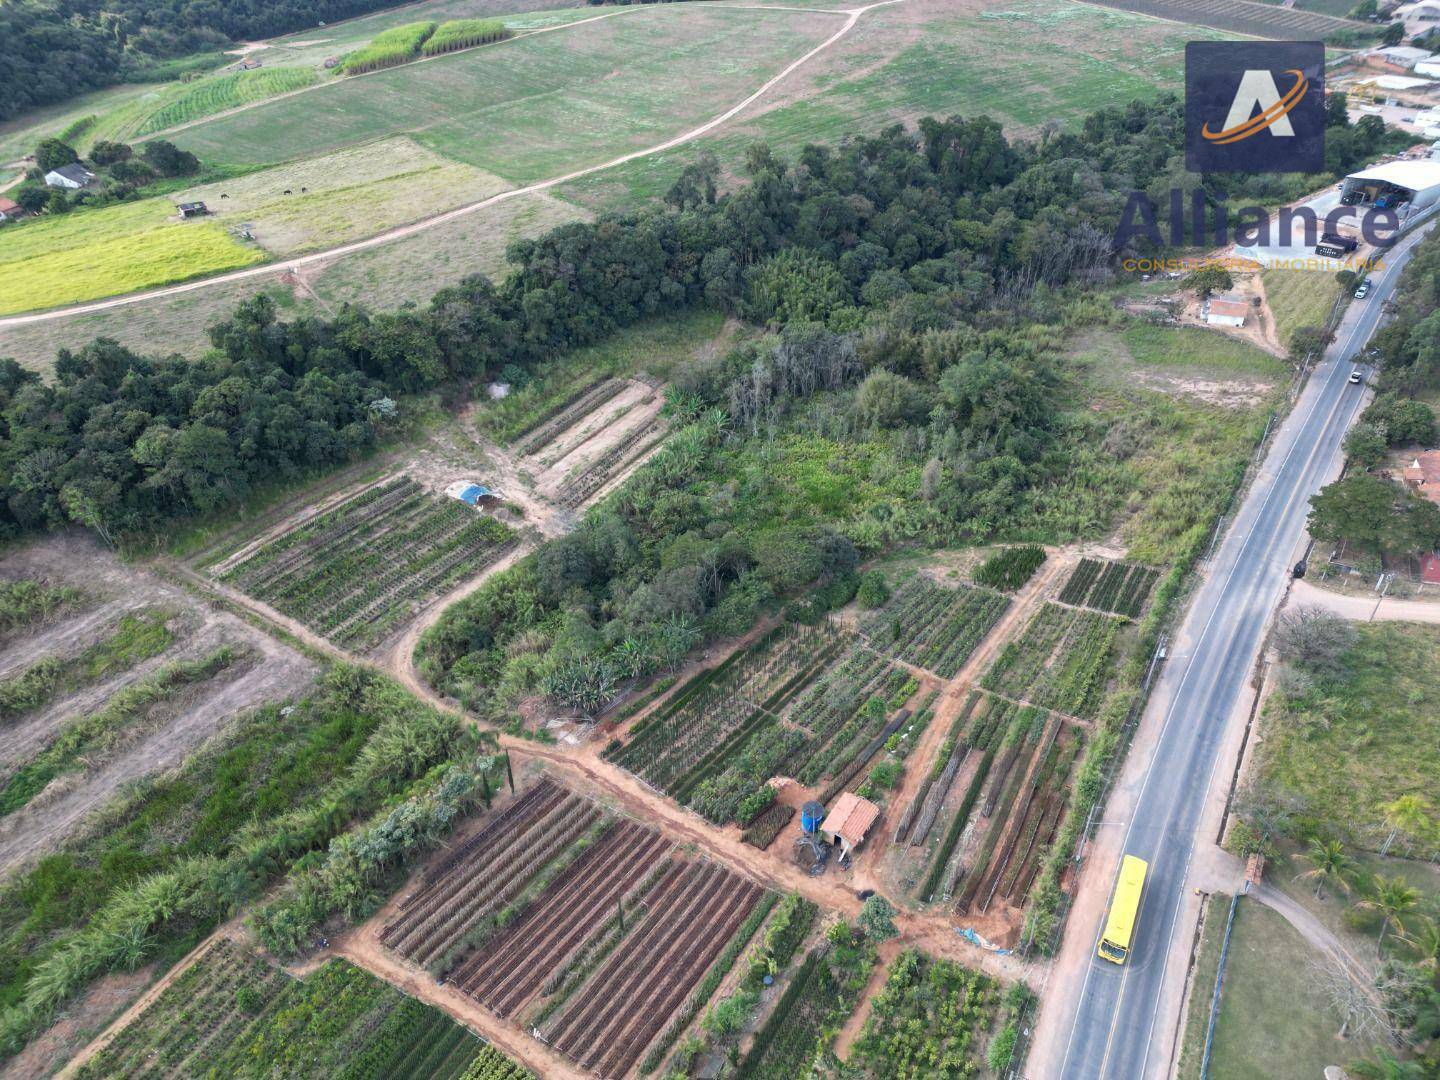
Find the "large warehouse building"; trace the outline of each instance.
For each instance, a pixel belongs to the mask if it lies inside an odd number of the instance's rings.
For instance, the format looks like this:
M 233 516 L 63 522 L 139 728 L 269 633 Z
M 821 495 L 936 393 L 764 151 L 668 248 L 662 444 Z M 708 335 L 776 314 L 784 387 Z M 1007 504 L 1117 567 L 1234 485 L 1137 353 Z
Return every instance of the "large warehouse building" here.
M 1409 215 L 1424 210 L 1440 200 L 1440 162 L 1429 160 L 1406 160 L 1382 164 L 1347 176 L 1342 187 L 1342 201 L 1351 202 L 1358 206 L 1405 207 Z

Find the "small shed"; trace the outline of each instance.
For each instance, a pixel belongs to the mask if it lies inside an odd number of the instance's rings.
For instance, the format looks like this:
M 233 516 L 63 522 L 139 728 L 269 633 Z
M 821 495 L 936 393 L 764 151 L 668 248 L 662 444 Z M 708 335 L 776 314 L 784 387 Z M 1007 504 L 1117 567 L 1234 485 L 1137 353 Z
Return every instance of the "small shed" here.
M 1249 310 L 1248 302 L 1238 297 L 1222 296 L 1208 298 L 1204 310 L 1204 321 L 1208 324 L 1235 327 L 1243 326 Z
M 863 843 L 868 833 L 880 816 L 880 806 L 853 793 L 847 792 L 841 795 L 820 828 L 821 837 L 825 842 L 838 845 L 844 854 L 850 854 Z
M 4 197 L 0 197 L 0 222 L 9 220 L 13 220 L 23 215 L 25 212 L 21 206 L 12 200 Z
M 1403 479 L 1406 485 L 1419 495 L 1434 503 L 1440 504 L 1440 450 L 1432 449 L 1418 453 L 1403 470 Z
M 207 205 L 202 201 L 190 202 L 180 203 L 178 207 L 180 215 L 184 220 L 193 217 L 206 215 L 209 213 Z

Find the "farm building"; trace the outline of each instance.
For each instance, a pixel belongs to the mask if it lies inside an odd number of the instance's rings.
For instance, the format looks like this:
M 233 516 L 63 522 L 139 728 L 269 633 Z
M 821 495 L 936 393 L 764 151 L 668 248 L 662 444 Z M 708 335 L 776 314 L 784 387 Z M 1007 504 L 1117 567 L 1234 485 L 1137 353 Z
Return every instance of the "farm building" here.
M 863 843 L 869 830 L 879 818 L 880 808 L 875 804 L 853 793 L 847 792 L 841 795 L 821 826 L 819 832 L 825 842 L 840 846 L 844 854 L 850 854 Z
M 1413 70 L 1415 75 L 1430 78 L 1440 78 L 1440 60 L 1431 59 L 1419 62 L 1415 66 Z
M 458 481 L 446 487 L 446 494 L 473 507 L 477 507 L 497 501 L 500 497 L 499 493 L 485 486 L 469 481 Z
M 1413 37 L 1435 29 L 1440 22 L 1440 4 L 1432 0 L 1420 0 L 1418 2 L 1399 5 L 1392 13 L 1390 17 L 1403 23 L 1406 37 Z
M 1430 501 L 1440 504 L 1440 450 L 1431 449 L 1418 454 L 1404 470 L 1403 477 L 1406 484 L 1409 488 Z
M 1351 174 L 1344 179 L 1342 196 L 1358 202 L 1391 208 L 1408 203 L 1412 212 L 1426 209 L 1440 199 L 1440 163 L 1427 160 L 1412 161 L 1394 161 Z
M 188 218 L 205 215 L 209 213 L 208 208 L 204 202 L 188 202 L 179 204 L 178 208 L 181 218 Z
M 1433 54 L 1426 50 L 1408 46 L 1391 46 L 1374 50 L 1366 57 L 1366 62 L 1382 69 L 1401 73 L 1411 70 L 1418 63 L 1432 58 Z
M 1216 296 L 1210 298 L 1205 302 L 1203 316 L 1206 324 L 1234 327 L 1242 327 L 1249 310 L 1249 305 L 1244 299 L 1230 296 Z
M 89 184 L 94 178 L 94 174 L 78 163 L 72 163 L 46 173 L 43 179 L 48 187 L 72 190 L 78 190 Z
M 0 222 L 16 219 L 26 213 L 18 204 L 8 198 L 0 197 Z

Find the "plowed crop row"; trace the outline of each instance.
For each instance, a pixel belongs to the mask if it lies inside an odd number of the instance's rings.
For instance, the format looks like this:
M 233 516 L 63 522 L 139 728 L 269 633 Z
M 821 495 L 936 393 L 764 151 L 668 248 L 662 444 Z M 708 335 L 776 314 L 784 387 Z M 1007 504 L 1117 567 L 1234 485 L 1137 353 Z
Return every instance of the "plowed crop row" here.
M 668 855 L 669 845 L 657 832 L 631 822 L 617 825 L 554 880 L 523 916 L 498 933 L 456 971 L 453 982 L 464 992 L 501 1016 L 509 1016 L 525 1005 L 564 958 L 575 952 L 602 926 L 619 901 Z
M 739 926 L 762 893 L 761 887 L 715 864 L 699 863 L 674 870 L 658 887 L 648 915 L 580 990 L 547 1033 L 547 1041 L 601 1077 L 625 1076 Z
M 515 817 L 508 827 L 492 836 L 488 844 L 470 849 L 470 855 L 408 899 L 400 915 L 386 927 L 381 936 L 382 943 L 420 964 L 428 964 L 450 952 L 473 929 L 499 914 L 544 867 L 559 857 L 601 816 L 597 804 L 547 782 L 548 788 L 525 815 Z

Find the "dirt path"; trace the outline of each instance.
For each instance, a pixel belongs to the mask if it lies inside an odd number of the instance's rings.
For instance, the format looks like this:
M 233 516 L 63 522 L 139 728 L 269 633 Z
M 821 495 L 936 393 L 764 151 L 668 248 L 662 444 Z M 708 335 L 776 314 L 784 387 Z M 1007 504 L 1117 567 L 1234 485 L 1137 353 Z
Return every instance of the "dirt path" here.
M 1317 607 L 1345 618 L 1360 621 L 1404 621 L 1440 624 L 1440 603 L 1418 600 L 1408 600 L 1345 595 L 1325 589 L 1302 579 L 1293 583 L 1282 611 L 1292 611 L 1301 607 Z
M 781 70 L 747 97 L 702 125 L 650 147 L 630 152 L 608 161 L 522 187 L 511 189 L 416 222 L 330 249 L 243 270 L 229 272 L 184 283 L 88 303 L 0 319 L 0 329 L 112 309 L 155 298 L 178 295 L 217 285 L 254 279 L 362 251 L 400 240 L 512 199 L 549 190 L 560 185 L 646 157 L 672 150 L 702 137 L 738 115 L 799 68 L 843 39 L 866 12 L 905 0 L 882 0 L 865 6 L 835 13 L 848 16 L 839 30 Z
M 1356 985 L 1366 988 L 1378 1000 L 1378 991 L 1374 990 L 1375 965 L 1361 960 L 1331 931 L 1312 914 L 1289 896 L 1270 886 L 1261 883 L 1251 887 L 1249 895 L 1281 915 L 1313 948 L 1338 958 L 1345 966 Z
M 534 545 L 522 542 L 506 556 L 487 567 L 479 574 L 434 601 L 383 654 L 380 666 L 416 694 L 423 697 L 418 687 L 423 686 L 414 668 L 413 656 L 421 636 L 442 617 L 449 608 L 475 592 L 490 578 L 511 568 L 532 551 Z

